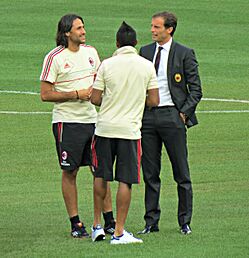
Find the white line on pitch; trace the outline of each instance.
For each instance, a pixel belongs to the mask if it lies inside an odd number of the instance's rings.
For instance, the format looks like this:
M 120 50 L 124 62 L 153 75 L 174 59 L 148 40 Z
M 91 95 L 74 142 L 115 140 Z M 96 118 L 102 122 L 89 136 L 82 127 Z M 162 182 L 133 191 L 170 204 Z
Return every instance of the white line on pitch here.
M 249 113 L 249 110 L 212 110 L 210 111 L 196 111 L 196 113 Z
M 202 101 L 211 101 L 226 102 L 230 102 L 245 103 L 249 103 L 249 100 L 245 100 L 229 99 L 212 98 L 202 98 Z M 21 94 L 34 95 L 38 95 L 41 93 L 37 92 L 23 91 L 18 91 L 4 90 L 0 90 L 0 93 L 4 93 L 17 94 Z
M 0 111 L 0 114 L 10 114 L 17 115 L 15 114 L 20 115 L 34 115 L 47 114 L 51 114 L 51 112 L 41 112 L 43 111 L 39 112 L 41 111 L 33 112 L 27 112 L 23 111 L 25 112 L 11 111 Z
M 234 102 L 245 103 L 249 103 L 249 100 L 243 100 L 229 99 L 225 99 L 211 98 L 202 98 L 201 101 L 211 101 L 226 102 Z
M 15 94 L 19 94 L 34 95 L 38 95 L 41 94 L 37 92 L 23 91 L 16 91 L 4 90 L 0 90 L 0 93 L 6 93 Z
M 52 114 L 52 112 L 44 112 L 40 111 L 32 112 L 28 112 L 22 111 L 24 112 L 12 111 L 0 111 L 0 114 L 5 114 L 22 115 L 35 115 Z M 212 110 L 210 111 L 196 111 L 196 113 L 249 113 L 249 110 Z

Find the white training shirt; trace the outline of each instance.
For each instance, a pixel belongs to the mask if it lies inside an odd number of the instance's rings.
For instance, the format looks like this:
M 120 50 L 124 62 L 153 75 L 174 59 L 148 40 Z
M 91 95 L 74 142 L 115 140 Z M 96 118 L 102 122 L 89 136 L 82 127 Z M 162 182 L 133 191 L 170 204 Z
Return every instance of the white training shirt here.
M 97 70 L 100 64 L 100 60 L 97 53 L 96 49 L 90 46 L 84 45 L 80 45 L 79 51 L 75 52 L 71 51 L 67 48 L 59 46 L 54 49 L 47 54 L 44 60 L 42 72 L 40 78 L 41 81 L 46 81 L 52 83 L 54 86 L 55 91 L 62 92 L 68 92 L 87 88 L 93 85 Z M 88 101 L 78 100 L 76 99 L 63 102 L 54 103 L 52 123 L 63 122 L 86 123 L 96 123 L 97 113 L 95 107 Z
M 130 46 L 126 46 L 116 50 L 112 57 L 103 61 L 98 71 L 96 79 L 93 88 L 103 91 L 102 101 L 98 115 L 95 134 L 99 136 L 111 138 L 116 138 L 136 140 L 141 138 L 141 134 L 140 130 L 141 126 L 141 122 L 144 110 L 147 90 L 158 88 L 155 70 L 153 63 L 138 55 L 136 49 Z

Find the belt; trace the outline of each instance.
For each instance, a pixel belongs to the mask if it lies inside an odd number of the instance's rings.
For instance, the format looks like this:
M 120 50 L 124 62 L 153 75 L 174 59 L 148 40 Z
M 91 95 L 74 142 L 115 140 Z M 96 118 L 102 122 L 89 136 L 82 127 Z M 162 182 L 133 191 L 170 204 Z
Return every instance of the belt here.
M 155 110 L 164 109 L 171 108 L 175 108 L 175 106 L 171 105 L 164 105 L 166 106 L 161 106 L 151 107 L 147 107 L 146 105 L 145 109 L 148 110 Z

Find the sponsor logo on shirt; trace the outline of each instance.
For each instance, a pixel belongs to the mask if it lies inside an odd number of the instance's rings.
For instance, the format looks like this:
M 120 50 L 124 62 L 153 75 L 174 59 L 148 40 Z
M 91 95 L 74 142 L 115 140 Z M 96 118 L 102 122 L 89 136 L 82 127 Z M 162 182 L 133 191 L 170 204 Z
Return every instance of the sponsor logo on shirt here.
M 64 69 L 70 68 L 70 66 L 67 62 L 64 66 Z

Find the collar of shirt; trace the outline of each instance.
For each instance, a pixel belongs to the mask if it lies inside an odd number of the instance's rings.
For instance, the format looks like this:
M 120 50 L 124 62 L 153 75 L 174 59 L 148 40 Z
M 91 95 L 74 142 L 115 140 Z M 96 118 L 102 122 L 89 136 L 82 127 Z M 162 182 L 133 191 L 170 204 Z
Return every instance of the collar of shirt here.
M 122 54 L 138 54 L 137 50 L 133 47 L 131 46 L 125 46 L 123 47 L 119 48 L 113 53 L 113 57 L 114 56 Z
M 168 58 L 169 51 L 172 43 L 172 38 L 171 36 L 170 40 L 163 45 L 159 45 L 156 41 L 156 49 L 153 59 L 153 65 L 155 62 L 156 57 L 158 50 L 158 48 L 160 47 L 164 48 L 161 50 L 165 50 L 167 51 L 162 51 L 161 54 L 161 56 L 167 55 L 165 56 Z
M 162 45 L 158 45 L 160 44 L 156 43 L 156 52 L 155 53 L 159 52 L 158 51 L 158 48 L 161 47 L 165 50 L 169 52 L 172 42 L 172 36 L 169 41 Z

